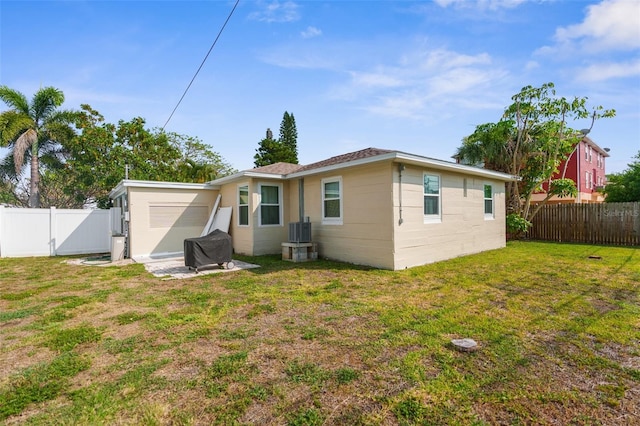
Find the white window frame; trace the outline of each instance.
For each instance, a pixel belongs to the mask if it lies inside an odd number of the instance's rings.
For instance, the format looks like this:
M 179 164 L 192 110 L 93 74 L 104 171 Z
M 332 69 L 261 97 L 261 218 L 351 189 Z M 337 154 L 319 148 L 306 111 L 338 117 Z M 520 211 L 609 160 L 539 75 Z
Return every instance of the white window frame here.
M 274 183 L 258 183 L 258 196 L 259 200 L 258 205 L 258 215 L 259 227 L 283 227 L 283 189 L 282 184 Z M 279 222 L 278 224 L 263 224 L 262 215 L 262 209 L 263 205 L 262 198 L 262 187 L 278 187 L 278 198 Z M 267 204 L 270 206 L 277 205 L 275 204 Z
M 493 184 L 486 182 L 483 185 L 483 193 L 482 191 L 483 199 L 483 208 L 484 216 L 485 220 L 493 220 L 495 217 L 495 194 L 493 190 Z M 491 200 L 491 213 L 487 213 L 485 204 L 487 200 Z M 485 190 L 487 186 L 491 188 L 491 198 L 487 198 L 485 195 Z
M 423 185 L 423 223 L 441 223 L 442 219 L 442 178 L 440 174 L 428 172 L 423 172 L 422 187 Z M 424 189 L 424 181 L 426 176 L 432 176 L 438 178 L 438 194 L 425 194 Z M 438 214 L 424 214 L 424 197 L 437 197 L 438 203 Z
M 336 177 L 325 178 L 321 180 L 321 194 L 322 216 L 322 224 L 329 225 L 343 225 L 343 217 L 344 196 L 342 179 L 341 175 Z M 329 199 L 325 198 L 325 185 L 329 183 L 335 183 L 338 182 L 338 187 L 339 195 L 337 199 L 339 202 L 339 217 L 326 217 L 325 206 L 325 200 L 335 200 L 336 198 L 331 198 Z
M 237 187 L 237 208 L 238 212 L 237 227 L 249 227 L 251 222 L 250 216 L 250 197 L 251 199 L 249 188 L 249 183 L 239 184 Z M 242 188 L 246 188 L 247 192 L 247 204 L 241 204 L 240 196 L 240 192 Z M 241 221 L 241 216 L 240 212 L 242 207 L 246 207 L 247 211 L 247 223 L 242 225 Z

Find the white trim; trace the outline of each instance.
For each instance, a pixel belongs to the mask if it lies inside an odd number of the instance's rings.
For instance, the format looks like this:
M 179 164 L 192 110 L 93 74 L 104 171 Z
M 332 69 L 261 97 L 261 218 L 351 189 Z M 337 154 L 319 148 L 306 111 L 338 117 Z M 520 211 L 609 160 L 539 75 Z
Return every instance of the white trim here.
M 342 176 L 333 176 L 335 177 L 325 178 L 321 180 L 321 196 L 322 224 L 327 225 L 343 225 L 343 214 L 344 196 L 343 191 Z M 339 204 L 339 217 L 335 218 L 334 217 L 328 218 L 325 215 L 325 184 L 338 182 L 339 194 L 338 198 Z
M 126 192 L 126 188 L 132 187 L 139 188 L 148 188 L 171 189 L 219 189 L 207 183 L 194 183 L 172 182 L 159 182 L 153 181 L 131 180 L 121 180 L 118 184 L 109 194 L 110 199 L 114 199 Z
M 442 223 L 442 178 L 440 174 L 431 172 L 423 171 L 423 177 L 422 181 L 423 191 L 423 198 L 422 196 L 423 204 L 423 223 L 427 224 L 434 223 Z M 432 176 L 438 178 L 438 192 L 437 196 L 438 206 L 438 214 L 424 214 L 424 198 L 427 196 L 436 198 L 436 194 L 425 194 L 424 187 L 424 181 L 426 176 Z
M 484 182 L 483 185 L 482 196 L 483 194 L 483 211 L 485 220 L 495 220 L 495 194 L 492 182 L 490 183 Z M 487 186 L 491 188 L 491 213 L 487 213 L 486 210 L 485 203 L 490 199 L 485 197 L 485 187 Z
M 348 167 L 367 164 L 382 161 L 391 160 L 433 169 L 456 172 L 504 181 L 514 181 L 518 179 L 511 175 L 490 170 L 425 157 L 394 151 L 393 152 L 356 160 L 346 162 L 324 167 L 316 168 L 310 170 L 288 174 L 285 178 L 293 178 L 339 170 Z
M 209 187 L 216 189 L 219 185 L 244 178 L 272 179 L 283 180 L 298 178 L 306 176 L 340 170 L 345 168 L 389 160 L 443 171 L 449 171 L 503 181 L 513 181 L 518 180 L 518 178 L 508 174 L 480 168 L 416 155 L 409 154 L 397 151 L 391 152 L 370 157 L 345 162 L 323 167 L 314 168 L 306 171 L 294 172 L 287 174 L 276 174 L 257 172 L 251 170 L 247 170 L 208 182 Z
M 280 183 L 276 183 L 258 182 L 258 227 L 283 227 L 283 185 Z M 262 192 L 261 190 L 263 186 L 278 187 L 278 196 L 279 218 L 279 224 L 263 224 L 262 221 Z
M 250 217 L 251 217 L 250 212 L 250 203 L 251 197 L 250 186 L 248 182 L 246 183 L 239 183 L 236 188 L 237 214 L 237 227 L 250 227 L 251 222 Z M 240 204 L 240 188 L 244 188 L 242 187 L 246 187 L 247 191 L 247 204 Z M 247 209 L 247 224 L 241 224 L 240 221 L 241 220 L 240 207 L 244 207 L 245 205 Z

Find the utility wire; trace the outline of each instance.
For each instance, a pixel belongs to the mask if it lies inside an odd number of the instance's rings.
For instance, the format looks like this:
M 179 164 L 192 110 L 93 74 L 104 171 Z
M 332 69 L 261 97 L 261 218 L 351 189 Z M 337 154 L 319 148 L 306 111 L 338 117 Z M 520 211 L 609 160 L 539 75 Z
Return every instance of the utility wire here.
M 234 5 L 228 16 L 211 46 L 187 87 L 184 91 L 181 97 L 165 123 L 160 130 L 163 131 L 171 119 L 187 93 L 206 61 L 221 35 L 226 26 L 234 12 L 240 0 L 236 0 Z

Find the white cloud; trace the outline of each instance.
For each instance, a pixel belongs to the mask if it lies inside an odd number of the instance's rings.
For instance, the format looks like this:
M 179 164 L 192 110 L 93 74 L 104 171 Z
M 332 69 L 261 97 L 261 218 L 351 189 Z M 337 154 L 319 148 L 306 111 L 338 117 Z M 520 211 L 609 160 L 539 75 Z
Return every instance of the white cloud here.
M 299 20 L 300 16 L 298 12 L 298 5 L 292 1 L 281 2 L 276 0 L 269 3 L 260 2 L 256 4 L 261 10 L 253 12 L 249 16 L 250 19 L 271 23 L 276 22 L 276 23 L 291 22 Z
M 577 78 L 582 81 L 593 82 L 607 80 L 613 78 L 620 78 L 636 76 L 640 76 L 640 59 L 638 60 L 621 63 L 605 63 L 593 64 L 580 70 L 577 75 Z
M 529 71 L 540 68 L 540 66 L 539 62 L 535 61 L 528 61 L 525 65 L 525 70 Z
M 322 31 L 316 27 L 310 26 L 300 34 L 304 38 L 310 38 L 317 37 L 321 35 L 322 35 Z
M 557 29 L 555 37 L 559 44 L 564 44 L 578 42 L 585 51 L 595 52 L 603 50 L 634 50 L 640 48 L 640 2 L 633 0 L 606 0 L 599 4 L 589 6 L 584 21 L 579 24 Z
M 385 71 L 379 72 L 351 72 L 352 79 L 352 83 L 356 86 L 370 88 L 385 88 L 398 87 L 403 85 L 402 81 L 393 75 L 385 73 Z
M 450 116 L 456 108 L 461 107 L 475 109 L 494 108 L 501 103 L 492 101 L 494 94 L 491 89 L 492 83 L 504 79 L 508 74 L 505 70 L 495 66 L 489 54 L 467 55 L 444 49 L 428 51 L 422 49 L 403 56 L 396 66 L 378 67 L 374 70 L 367 70 L 350 73 L 351 81 L 333 92 L 334 96 L 363 105 L 363 109 L 379 115 L 425 120 L 437 117 Z
M 489 10 L 508 9 L 515 8 L 521 4 L 526 0 L 480 0 L 476 1 L 462 0 L 435 0 L 435 3 L 444 8 L 451 6 L 461 8 L 476 8 L 482 10 Z

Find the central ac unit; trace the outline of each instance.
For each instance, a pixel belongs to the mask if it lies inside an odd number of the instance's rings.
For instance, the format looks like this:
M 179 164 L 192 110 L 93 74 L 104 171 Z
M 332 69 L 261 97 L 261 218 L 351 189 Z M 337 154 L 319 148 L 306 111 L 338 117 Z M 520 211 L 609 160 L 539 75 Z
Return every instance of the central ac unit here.
M 289 223 L 289 227 L 288 238 L 289 242 L 302 243 L 306 243 L 311 242 L 311 222 L 295 222 Z

